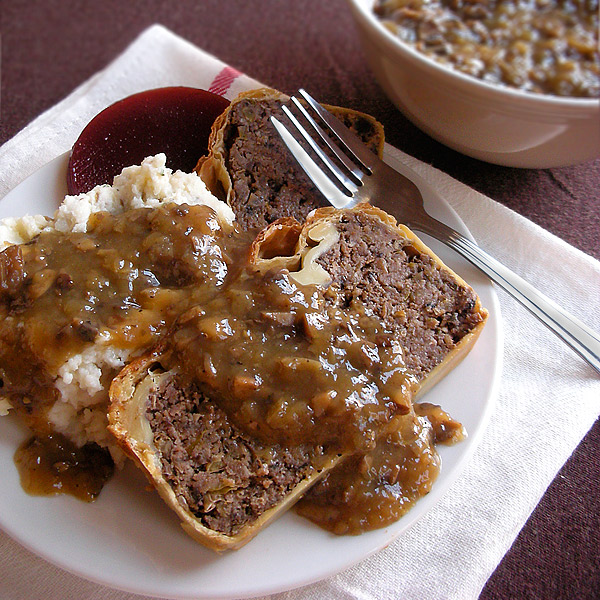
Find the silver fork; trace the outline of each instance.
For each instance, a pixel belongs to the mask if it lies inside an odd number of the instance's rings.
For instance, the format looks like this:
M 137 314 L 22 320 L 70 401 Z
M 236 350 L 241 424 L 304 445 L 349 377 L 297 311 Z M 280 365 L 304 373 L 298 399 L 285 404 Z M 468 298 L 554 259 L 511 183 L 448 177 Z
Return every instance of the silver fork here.
M 301 89 L 299 93 L 305 101 L 306 106 L 295 97 L 290 100 L 313 130 L 312 136 L 287 107 L 282 107 L 296 130 L 318 157 L 325 170 L 304 149 L 294 134 L 275 117 L 271 119 L 284 142 L 304 170 L 328 201 L 336 208 L 349 208 L 366 201 L 378 206 L 412 229 L 431 235 L 463 256 L 524 306 L 600 373 L 600 336 L 488 254 L 477 245 L 453 229 L 429 215 L 424 208 L 423 198 L 417 186 L 377 157 L 348 129 L 335 117 L 314 100 L 307 92 Z M 329 157 L 315 140 L 315 136 L 336 156 L 337 162 Z

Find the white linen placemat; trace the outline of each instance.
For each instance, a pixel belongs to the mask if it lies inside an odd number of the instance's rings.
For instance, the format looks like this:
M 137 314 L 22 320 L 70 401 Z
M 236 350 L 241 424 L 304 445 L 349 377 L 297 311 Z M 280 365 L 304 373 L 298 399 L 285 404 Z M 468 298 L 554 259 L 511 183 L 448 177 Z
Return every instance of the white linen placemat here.
M 556 474 L 600 413 L 600 377 L 511 298 L 499 291 L 505 337 L 504 367 L 496 406 L 485 436 L 466 469 L 433 510 L 389 547 L 343 573 L 316 584 L 271 597 L 279 599 L 296 600 L 351 599 L 396 600 L 475 599 Z M 112 102 L 144 89 L 178 84 L 216 90 L 228 97 L 260 85 L 158 25 L 147 29 L 122 55 L 0 148 L 0 197 L 48 161 L 69 149 L 89 120 Z M 431 167 L 394 149 L 400 159 L 421 174 L 451 204 L 483 248 L 593 327 L 600 331 L 600 263 L 511 211 Z M 140 597 L 87 582 L 40 560 L 0 531 L 0 599 L 58 600 L 64 598 L 130 600 Z

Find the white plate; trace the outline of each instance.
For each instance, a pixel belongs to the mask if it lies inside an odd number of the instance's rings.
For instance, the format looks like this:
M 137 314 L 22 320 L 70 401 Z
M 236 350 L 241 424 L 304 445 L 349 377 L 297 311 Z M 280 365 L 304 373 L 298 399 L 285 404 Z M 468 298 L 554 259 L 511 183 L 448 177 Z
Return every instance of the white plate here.
M 426 395 L 427 401 L 440 404 L 465 425 L 470 437 L 455 447 L 441 447 L 442 471 L 430 494 L 424 498 L 403 518 L 392 526 L 358 536 L 336 537 L 292 513 L 286 514 L 241 550 L 223 555 L 217 555 L 197 544 L 182 531 L 175 516 L 154 493 L 146 491 L 146 482 L 138 470 L 129 465 L 108 483 L 97 501 L 89 505 L 64 495 L 51 498 L 29 496 L 23 492 L 13 460 L 14 450 L 28 434 L 13 416 L 0 418 L 0 470 L 3 479 L 0 497 L 0 525 L 9 535 L 36 554 L 70 572 L 99 583 L 144 595 L 183 599 L 244 598 L 274 593 L 311 583 L 341 571 L 387 545 L 411 526 L 437 502 L 465 465 L 482 435 L 495 398 L 502 353 L 502 340 L 498 302 L 490 282 L 470 265 L 438 243 L 426 240 L 445 262 L 473 285 L 490 313 L 489 321 L 473 351 L 454 371 Z M 35 213 L 52 214 L 65 192 L 65 171 L 68 158 L 64 155 L 46 165 L 7 195 L 0 203 L 0 218 Z M 426 184 L 421 184 L 428 208 L 437 216 L 458 230 L 468 234 L 466 228 L 449 206 Z M 393 163 L 396 168 L 418 180 L 405 166 Z

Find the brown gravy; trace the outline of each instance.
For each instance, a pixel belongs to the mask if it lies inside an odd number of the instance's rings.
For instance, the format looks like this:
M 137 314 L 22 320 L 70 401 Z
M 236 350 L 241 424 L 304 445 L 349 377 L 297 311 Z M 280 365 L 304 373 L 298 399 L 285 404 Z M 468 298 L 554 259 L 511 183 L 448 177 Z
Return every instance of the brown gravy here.
M 453 432 L 452 436 L 444 435 L 444 443 L 454 443 L 464 438 L 463 427 L 434 404 L 415 405 L 415 413 L 397 417 L 390 422 L 379 438 L 375 448 L 364 454 L 358 453 L 351 456 L 314 486 L 299 502 L 296 507 L 298 513 L 333 533 L 355 535 L 392 524 L 405 514 L 417 500 L 429 492 L 439 473 L 440 459 L 434 445 L 437 440 L 437 432 Z
M 34 436 L 24 442 L 17 450 L 14 457 L 20 476 L 21 484 L 24 490 L 30 495 L 48 496 L 67 493 L 87 502 L 92 502 L 97 498 L 104 484 L 113 475 L 114 465 L 109 453 L 95 444 L 87 444 L 82 447 L 78 447 L 62 435 L 54 433 L 44 436 Z
M 170 350 L 163 367 L 178 370 L 200 384 L 240 429 L 264 442 L 294 446 L 310 444 L 320 445 L 328 455 L 335 452 L 348 457 L 305 495 L 297 506 L 297 512 L 336 534 L 356 534 L 394 523 L 421 497 L 429 492 L 441 466 L 434 443 L 453 443 L 463 438 L 463 427 L 434 404 L 412 405 L 412 379 L 404 364 L 402 353 L 380 321 L 357 308 L 343 310 L 333 307 L 322 288 L 296 284 L 285 270 L 262 276 L 244 270 L 227 282 L 219 294 L 205 305 L 192 308 L 179 319 L 176 329 L 169 337 Z
M 135 209 L 117 216 L 97 212 L 90 217 L 87 233 L 43 232 L 30 243 L 9 248 L 2 253 L 3 266 L 10 274 L 2 288 L 0 315 L 4 317 L 4 324 L 0 330 L 3 340 L 6 336 L 5 330 L 23 327 L 26 338 L 50 371 L 57 369 L 67 358 L 102 335 L 119 347 L 137 348 L 155 343 L 160 334 L 190 301 L 202 301 L 204 293 L 213 294 L 227 275 L 228 263 L 217 240 L 223 232 L 211 226 L 210 209 L 204 206 L 165 205 L 156 209 Z
M 434 408 L 417 408 L 412 405 L 413 376 L 406 369 L 401 349 L 380 321 L 360 309 L 342 310 L 329 301 L 327 289 L 295 283 L 285 269 L 261 275 L 245 267 L 253 235 L 225 234 L 214 224 L 214 214 L 207 208 L 169 205 L 154 209 L 137 209 L 115 217 L 102 213 L 91 217 L 88 234 L 42 234 L 31 243 L 1 253 L 0 266 L 4 274 L 0 288 L 0 379 L 4 393 L 38 436 L 20 449 L 15 456 L 25 489 L 31 493 L 71 493 L 91 501 L 111 474 L 109 457 L 99 459 L 94 448 L 77 449 L 53 432 L 46 413 L 56 396 L 54 374 L 66 357 L 83 349 L 101 335 L 138 353 L 154 345 L 179 316 L 167 339 L 170 346 L 165 365 L 200 383 L 239 428 L 262 441 L 287 445 L 309 444 L 347 456 L 346 461 L 318 485 L 299 506 L 299 512 L 336 533 L 357 533 L 395 521 L 421 496 L 428 492 L 439 470 L 439 459 L 433 443 L 459 439 L 460 426 Z
M 219 294 L 203 305 L 191 309 L 179 319 L 178 326 L 169 338 L 172 349 L 169 368 L 177 368 L 205 386 L 211 395 L 242 430 L 264 441 L 288 445 L 319 444 L 343 453 L 373 448 L 379 430 L 396 414 L 407 414 L 411 409 L 411 376 L 406 370 L 401 350 L 379 321 L 363 312 L 337 309 L 328 304 L 322 287 L 296 284 L 285 270 L 263 276 L 244 271 L 228 281 Z
M 29 243 L 10 247 L 0 253 L 0 391 L 10 402 L 13 408 L 38 437 L 18 451 L 17 459 L 25 489 L 39 493 L 48 488 L 54 493 L 73 489 L 72 478 L 76 478 L 78 487 L 89 484 L 89 491 L 78 490 L 77 495 L 91 500 L 96 496 L 107 477 L 92 478 L 95 461 L 88 460 L 91 450 L 84 446 L 85 469 L 77 449 L 55 432 L 47 414 L 59 395 L 55 385 L 57 370 L 68 357 L 80 353 L 100 338 L 116 346 L 138 353 L 151 346 L 185 308 L 215 294 L 224 281 L 231 263 L 240 262 L 235 253 L 244 245 L 218 227 L 214 213 L 209 207 L 168 204 L 155 209 L 137 209 L 115 216 L 105 213 L 92 214 L 86 233 L 43 232 Z M 37 460 L 45 451 L 52 458 L 49 464 Z M 52 465 L 70 465 L 67 470 L 55 470 Z

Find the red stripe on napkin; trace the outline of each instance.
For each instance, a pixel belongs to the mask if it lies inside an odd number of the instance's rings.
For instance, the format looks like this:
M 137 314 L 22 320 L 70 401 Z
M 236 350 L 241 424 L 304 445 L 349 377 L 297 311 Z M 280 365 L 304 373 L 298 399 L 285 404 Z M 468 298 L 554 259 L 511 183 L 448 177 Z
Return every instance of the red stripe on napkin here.
M 222 95 L 227 92 L 234 80 L 242 74 L 242 73 L 231 67 L 227 66 L 219 72 L 211 84 L 208 90 L 210 92 Z

